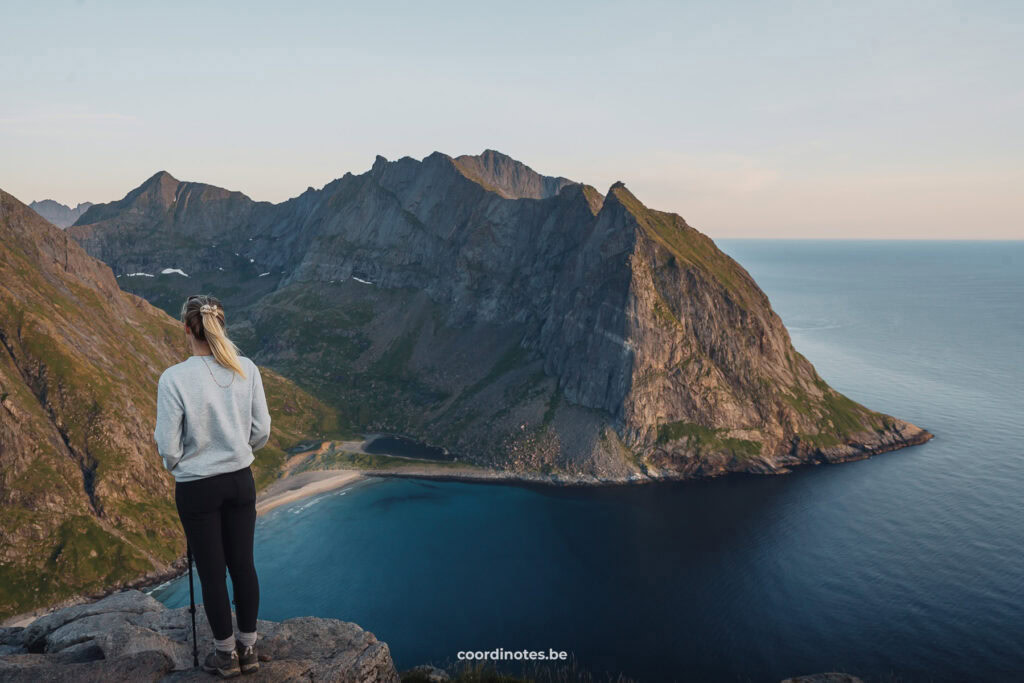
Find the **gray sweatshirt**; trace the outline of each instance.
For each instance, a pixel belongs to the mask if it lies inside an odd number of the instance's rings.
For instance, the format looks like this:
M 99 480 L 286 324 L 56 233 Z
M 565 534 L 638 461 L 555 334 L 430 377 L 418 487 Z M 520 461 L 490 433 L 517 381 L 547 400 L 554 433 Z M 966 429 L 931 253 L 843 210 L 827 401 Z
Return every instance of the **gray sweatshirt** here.
M 269 438 L 271 422 L 260 373 L 256 365 L 246 357 L 238 358 L 246 375 L 244 379 L 232 370 L 219 364 L 213 356 L 193 355 L 184 361 L 166 369 L 159 378 L 157 396 L 157 416 L 154 437 L 165 468 L 172 473 L 178 483 L 244 469 L 256 459 L 252 452 L 264 446 Z

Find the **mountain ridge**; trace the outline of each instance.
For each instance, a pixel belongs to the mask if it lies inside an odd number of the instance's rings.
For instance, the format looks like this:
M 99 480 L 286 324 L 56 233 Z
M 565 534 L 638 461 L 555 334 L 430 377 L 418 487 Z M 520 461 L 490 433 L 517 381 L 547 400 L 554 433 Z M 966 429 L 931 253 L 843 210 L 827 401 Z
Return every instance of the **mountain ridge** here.
M 488 149 L 479 155 L 461 155 L 452 159 L 455 165 L 463 175 L 484 187 L 506 198 L 513 199 L 527 198 L 532 199 L 542 199 L 557 195 L 562 188 L 570 184 L 580 184 L 563 177 L 554 177 L 541 175 L 528 166 L 502 153 L 492 149 Z
M 94 204 L 90 202 L 82 202 L 75 206 L 71 207 L 50 199 L 39 200 L 29 203 L 30 208 L 51 223 L 62 229 L 69 227 L 89 208 Z
M 434 152 L 421 160 L 376 158 L 368 172 L 344 176 L 277 205 L 236 198 L 232 211 L 210 196 L 197 195 L 185 211 L 171 207 L 155 215 L 136 205 L 90 211 L 69 231 L 91 253 L 106 259 L 120 274 L 158 265 L 184 268 L 212 291 L 225 291 L 241 308 L 240 332 L 266 361 L 345 412 L 353 429 L 394 429 L 461 452 L 483 464 L 511 470 L 588 474 L 609 480 L 706 476 L 732 471 L 780 472 L 795 464 L 852 459 L 925 441 L 932 435 L 917 426 L 871 410 L 831 389 L 793 345 L 787 330 L 748 271 L 677 214 L 649 209 L 619 180 L 603 195 L 582 183 L 537 174 L 525 165 L 490 149 L 474 158 Z M 169 279 L 129 285 L 159 305 L 176 285 Z

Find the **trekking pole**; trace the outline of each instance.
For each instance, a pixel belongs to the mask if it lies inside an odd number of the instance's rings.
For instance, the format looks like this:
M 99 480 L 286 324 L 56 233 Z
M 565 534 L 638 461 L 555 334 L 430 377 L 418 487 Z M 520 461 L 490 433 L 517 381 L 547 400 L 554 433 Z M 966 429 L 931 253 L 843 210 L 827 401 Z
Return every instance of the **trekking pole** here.
M 198 652 L 196 634 L 196 610 L 194 598 L 194 592 L 192 566 L 192 558 L 191 547 L 187 540 L 187 553 L 189 573 L 190 601 L 190 607 L 192 623 L 193 647 L 193 651 L 194 667 L 198 668 L 199 664 L 198 659 Z

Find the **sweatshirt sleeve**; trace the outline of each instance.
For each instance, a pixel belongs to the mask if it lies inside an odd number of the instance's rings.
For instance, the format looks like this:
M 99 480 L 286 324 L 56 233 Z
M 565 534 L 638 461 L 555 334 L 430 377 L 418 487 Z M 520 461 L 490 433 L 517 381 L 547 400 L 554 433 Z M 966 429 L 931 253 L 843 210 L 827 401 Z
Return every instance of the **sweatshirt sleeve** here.
M 183 435 L 183 405 L 180 397 L 161 374 L 158 384 L 156 428 L 154 434 L 159 453 L 163 460 L 165 469 L 171 472 L 181 458 L 183 453 L 182 439 Z
M 264 391 L 261 375 L 257 366 L 252 364 L 253 383 L 252 402 L 252 423 L 249 444 L 254 451 L 260 449 L 267 443 L 270 433 L 271 420 Z

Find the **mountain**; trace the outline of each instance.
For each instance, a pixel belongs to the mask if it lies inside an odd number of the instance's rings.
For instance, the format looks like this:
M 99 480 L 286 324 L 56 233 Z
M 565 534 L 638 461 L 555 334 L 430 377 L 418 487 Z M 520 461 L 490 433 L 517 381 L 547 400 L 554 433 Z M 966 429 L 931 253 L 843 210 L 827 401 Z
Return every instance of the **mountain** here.
M 542 176 L 527 166 L 497 151 L 488 149 L 478 156 L 464 155 L 455 158 L 454 163 L 457 169 L 469 179 L 506 198 L 523 198 L 542 199 L 555 196 L 566 185 L 575 184 L 571 180 L 561 177 Z
M 34 201 L 29 205 L 31 209 L 50 222 L 60 228 L 66 228 L 73 224 L 84 212 L 94 204 L 87 202 L 79 203 L 76 207 L 72 208 L 52 200 L 47 199 L 40 201 Z
M 142 299 L 120 289 L 110 267 L 91 257 L 69 236 L 7 193 L 0 191 L 0 617 L 21 612 L 77 594 L 101 592 L 149 572 L 164 572 L 185 553 L 185 541 L 173 498 L 173 478 L 164 468 L 154 443 L 156 384 L 161 371 L 188 356 L 180 323 Z M 331 411 L 270 369 L 262 370 L 274 425 L 271 443 L 259 453 L 253 467 L 260 485 L 274 477 L 285 456 L 284 449 L 305 437 L 333 428 Z
M 767 298 L 744 268 L 680 216 L 647 208 L 619 181 L 604 195 L 586 184 L 542 175 L 490 149 L 476 157 L 434 153 L 421 160 L 377 158 L 367 173 L 345 176 L 279 204 L 253 201 L 242 194 L 157 173 L 119 202 L 91 207 L 68 232 L 92 254 L 108 262 L 126 287 L 170 311 L 185 291 L 213 291 L 238 309 L 238 334 L 259 359 L 334 406 L 351 429 L 401 431 L 480 464 L 510 470 L 617 481 L 708 476 L 732 471 L 779 472 L 794 464 L 854 459 L 926 441 L 932 434 L 903 420 L 871 410 L 832 389 L 798 351 Z M 189 275 L 161 274 L 172 267 Z

